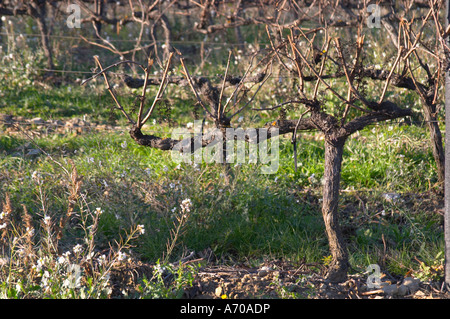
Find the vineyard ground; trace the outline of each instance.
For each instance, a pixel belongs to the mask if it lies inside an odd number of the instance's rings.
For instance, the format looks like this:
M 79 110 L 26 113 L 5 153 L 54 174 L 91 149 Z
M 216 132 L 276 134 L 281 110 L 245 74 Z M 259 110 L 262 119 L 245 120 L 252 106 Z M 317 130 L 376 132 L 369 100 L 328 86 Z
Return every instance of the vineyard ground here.
M 123 122 L 108 118 L 107 111 L 91 101 L 101 101 L 95 94 L 88 98 L 69 93 L 66 87 L 53 94 L 36 94 L 13 98 L 1 116 L 0 151 L 2 155 L 2 197 L 8 191 L 17 210 L 24 203 L 37 219 L 42 215 L 36 199 L 37 186 L 31 177 L 37 171 L 43 179 L 41 186 L 49 196 L 46 202 L 48 212 L 56 216 L 64 211 L 65 199 L 64 182 L 57 167 L 46 154 L 66 165 L 71 158 L 83 179 L 83 189 L 92 207 L 100 207 L 106 212 L 99 228 L 98 248 L 105 249 L 118 233 L 133 223 L 145 224 L 146 234 L 135 247 L 134 254 L 141 260 L 116 273 L 113 285 L 135 291 L 141 277 L 136 275 L 130 283 L 129 272 L 152 271 L 156 260 L 164 256 L 170 232 L 170 211 L 184 198 L 192 198 L 194 211 L 171 259 L 174 263 L 191 252 L 195 258 L 186 262 L 197 266 L 192 285 L 184 288 L 183 298 L 449 298 L 440 289 L 442 269 L 442 195 L 435 183 L 434 166 L 425 128 L 395 123 L 370 127 L 350 140 L 346 151 L 343 171 L 341 209 L 343 231 L 348 239 L 352 268 L 347 282 L 336 285 L 326 284 L 323 278 L 329 256 L 320 214 L 322 161 L 321 135 L 313 132 L 303 135 L 299 159 L 299 172 L 293 170 L 292 145 L 285 141 L 280 143 L 280 170 L 273 176 L 259 176 L 250 165 L 234 166 L 236 181 L 230 185 L 224 182 L 221 169 L 213 165 L 195 167 L 188 165 L 176 166 L 168 154 L 134 145 Z M 380 264 L 384 285 L 401 287 L 405 278 L 420 278 L 420 284 L 412 291 L 404 290 L 400 293 L 367 287 L 367 269 L 368 264 Z M 146 130 L 168 134 L 172 128 L 165 123 L 153 122 Z M 79 239 L 75 230 L 69 230 L 64 241 L 64 247 L 72 247 Z M 211 249 L 214 259 L 208 259 L 200 254 Z M 86 115 L 79 117 L 77 106 L 81 102 Z M 187 125 L 181 116 L 177 125 Z

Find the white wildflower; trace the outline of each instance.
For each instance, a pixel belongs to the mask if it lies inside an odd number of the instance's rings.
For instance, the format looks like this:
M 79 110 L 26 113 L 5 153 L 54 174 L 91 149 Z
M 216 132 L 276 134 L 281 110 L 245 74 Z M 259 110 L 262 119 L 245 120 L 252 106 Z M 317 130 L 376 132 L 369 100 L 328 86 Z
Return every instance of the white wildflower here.
M 118 261 L 122 261 L 126 260 L 127 254 L 123 252 L 119 251 L 118 254 Z
M 103 265 L 106 264 L 106 257 L 103 253 L 103 255 L 99 256 L 97 259 L 98 262 Z
M 0 214 L 0 220 L 6 217 L 7 217 L 8 213 L 9 212 L 4 212 L 3 210 Z
M 50 277 L 50 275 L 48 271 L 46 270 L 43 275 L 41 281 L 42 287 L 47 291 L 48 287 L 49 289 L 49 284 L 48 280 Z
M 81 253 L 83 249 L 82 245 L 78 244 L 73 247 L 73 252 L 76 254 Z
M 91 252 L 87 254 L 85 258 L 87 261 L 93 260 L 91 259 L 93 258 L 95 254 L 94 252 Z
M 159 264 L 158 264 L 154 266 L 155 271 L 161 274 L 165 272 L 168 269 L 164 266 L 160 267 L 162 266 Z
M 40 270 L 41 272 L 43 265 L 44 267 L 45 259 L 41 257 L 41 258 L 38 259 L 36 264 L 32 266 L 32 269 L 37 270 L 35 271 L 40 272 Z
M 180 206 L 183 212 L 190 212 L 190 208 L 192 204 L 191 200 L 190 199 L 186 199 L 184 200 L 183 200 Z
M 32 176 L 31 176 L 33 180 L 37 180 L 38 179 L 40 175 L 37 171 L 33 171 Z
M 7 223 L 2 223 L 4 224 L 0 224 L 0 229 L 3 229 L 7 227 Z
M 33 236 L 35 232 L 34 228 L 26 227 L 26 234 L 30 236 Z
M 144 225 L 141 224 L 137 226 L 137 232 L 141 235 L 145 234 L 145 230 Z
M 103 212 L 101 208 L 99 207 L 96 208 L 96 213 L 97 215 L 101 215 Z
M 49 216 L 45 215 L 44 216 L 44 220 L 43 220 L 45 225 L 50 226 L 51 222 L 51 218 Z

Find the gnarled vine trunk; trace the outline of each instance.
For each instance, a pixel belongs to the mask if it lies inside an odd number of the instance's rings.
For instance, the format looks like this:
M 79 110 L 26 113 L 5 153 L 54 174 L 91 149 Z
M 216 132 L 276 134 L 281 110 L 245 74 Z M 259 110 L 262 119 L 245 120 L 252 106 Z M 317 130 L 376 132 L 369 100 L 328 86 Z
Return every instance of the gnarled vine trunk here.
M 437 117 L 436 112 L 436 104 L 426 104 L 424 102 L 423 108 L 424 112 L 424 116 L 428 126 L 430 134 L 430 140 L 431 140 L 433 156 L 436 163 L 438 180 L 444 187 L 445 177 L 445 156 L 443 144 L 442 140 L 442 136 Z
M 323 189 L 323 200 L 322 213 L 332 256 L 332 261 L 328 270 L 327 279 L 332 282 L 340 282 L 346 279 L 348 267 L 348 254 L 343 236 L 342 235 L 339 224 L 339 214 L 338 209 L 340 182 L 344 143 L 347 137 L 333 138 L 326 137 L 325 142 L 324 184 Z

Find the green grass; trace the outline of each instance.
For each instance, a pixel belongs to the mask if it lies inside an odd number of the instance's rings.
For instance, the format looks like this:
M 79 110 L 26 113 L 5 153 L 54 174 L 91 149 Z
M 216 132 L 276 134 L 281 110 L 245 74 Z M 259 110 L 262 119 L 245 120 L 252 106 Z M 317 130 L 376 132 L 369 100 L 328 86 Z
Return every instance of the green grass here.
M 28 118 L 40 117 L 45 120 L 84 117 L 91 123 L 122 125 L 123 130 L 70 134 L 54 133 L 30 139 L 23 135 L 0 134 L 0 201 L 9 193 L 17 217 L 25 205 L 37 224 L 44 214 L 58 218 L 66 212 L 70 181 L 60 166 L 70 169 L 70 161 L 74 162 L 79 175 L 83 175 L 82 198 L 76 204 L 76 212 L 99 207 L 104 211 L 99 221 L 96 243 L 99 249 L 108 248 L 111 243 L 126 235 L 127 230 L 135 224 L 144 224 L 146 231 L 133 249 L 144 262 L 155 262 L 167 254 L 167 243 L 173 241 L 173 231 L 180 215 L 180 203 L 187 198 L 191 199 L 192 207 L 177 237 L 175 250 L 170 255 L 171 260 L 177 260 L 189 250 L 202 251 L 210 247 L 220 260 L 249 261 L 264 258 L 276 258 L 322 264 L 326 262 L 329 251 L 321 214 L 321 183 L 324 159 L 323 136 L 317 132 L 299 132 L 297 153 L 298 167 L 294 169 L 293 148 L 288 135 L 280 139 L 280 160 L 278 172 L 268 175 L 260 174 L 257 165 L 232 166 L 233 177 L 227 184 L 222 165 L 204 164 L 196 166 L 174 163 L 169 152 L 142 147 L 134 143 L 128 135 L 126 124 L 118 112 L 110 112 L 113 101 L 102 85 L 92 82 L 86 86 L 64 85 L 47 90 L 29 85 L 12 90 L 0 89 L 0 112 Z M 435 264 L 436 256 L 443 251 L 442 218 L 434 212 L 437 204 L 421 205 L 430 198 L 421 199 L 420 194 L 433 195 L 437 179 L 426 127 L 387 122 L 368 127 L 349 138 L 345 145 L 341 181 L 342 195 L 340 205 L 342 227 L 348 239 L 351 264 L 354 271 L 363 271 L 369 263 L 378 263 L 393 273 L 403 274 L 410 270 Z M 184 126 L 194 118 L 192 96 L 176 87 L 169 86 L 163 110 L 158 110 L 145 129 L 168 137 L 172 127 Z M 268 100 L 284 101 L 283 89 L 287 84 L 273 82 L 269 88 L 261 92 L 255 107 L 266 106 Z M 246 125 L 257 127 L 278 117 L 278 111 L 244 114 Z M 79 241 L 84 231 L 74 227 L 66 229 L 62 244 L 69 247 Z M 129 110 L 136 101 L 135 92 L 121 91 L 120 98 Z M 389 192 L 408 196 L 404 202 L 392 203 L 385 200 L 382 195 Z M 411 105 L 416 99 L 410 94 L 405 94 L 404 100 Z M 296 117 L 301 110 L 296 109 L 288 111 L 288 117 Z M 40 148 L 53 157 L 43 154 L 27 155 Z M 338 104 L 331 98 L 326 102 L 332 109 Z M 156 88 L 150 88 L 149 97 L 155 93 Z
M 135 249 L 144 261 L 154 261 L 164 256 L 175 216 L 183 199 L 192 199 L 192 209 L 172 257 L 175 261 L 186 250 L 201 251 L 209 247 L 219 256 L 229 256 L 236 260 L 258 259 L 262 256 L 319 263 L 329 253 L 320 212 L 320 182 L 323 172 L 323 142 L 318 133 L 306 134 L 300 143 L 298 154 L 299 169 L 295 173 L 292 155 L 292 145 L 287 139 L 280 142 L 280 167 L 276 175 L 264 175 L 252 164 L 233 167 L 234 179 L 227 185 L 221 165 L 203 164 L 198 168 L 184 163 L 179 168 L 172 162 L 170 153 L 136 145 L 125 132 L 100 132 L 83 135 L 62 136 L 56 135 L 33 139 L 36 144 L 64 166 L 68 166 L 68 159 L 73 160 L 80 175 L 84 176 L 82 192 L 88 200 L 91 207 L 101 207 L 104 212 L 99 224 L 98 247 L 105 247 L 133 224 L 144 224 L 147 231 Z M 355 267 L 361 267 L 375 260 L 395 272 L 404 272 L 418 266 L 416 259 L 429 263 L 443 249 L 442 230 L 437 216 L 420 208 L 411 209 L 401 203 L 395 206 L 382 200 L 384 192 L 418 193 L 430 190 L 427 181 L 435 181 L 434 167 L 423 128 L 411 126 L 393 127 L 381 125 L 366 129 L 347 142 L 342 173 L 342 189 L 361 191 L 366 197 L 367 212 L 362 214 L 360 204 L 350 195 L 343 195 L 341 207 L 354 207 L 342 217 L 343 226 L 352 229 L 349 236 L 351 260 Z M 67 194 L 62 169 L 43 154 L 27 157 L 28 150 L 36 146 L 26 138 L 2 135 L 0 141 L 2 183 L 1 194 L 10 193 L 16 210 L 20 210 L 19 204 L 24 204 L 35 217 L 43 213 L 39 193 L 44 194 L 46 213 L 55 216 L 63 214 L 67 204 Z M 40 174 L 43 183 L 38 185 L 32 178 L 33 171 Z M 68 231 L 66 241 L 76 240 L 77 231 Z M 304 200 L 307 189 L 315 195 L 315 200 Z M 384 209 L 387 215 L 380 220 L 375 216 Z M 387 242 L 387 251 L 383 252 L 383 241 Z M 348 198 L 353 199 L 352 205 L 347 203 Z
M 0 106 L 2 113 L 13 114 L 16 116 L 23 116 L 27 118 L 41 117 L 42 119 L 46 120 L 79 116 L 88 115 L 89 119 L 98 121 L 109 119 L 108 105 L 102 102 L 109 97 L 107 92 L 96 93 L 95 91 L 91 91 L 75 86 L 60 87 L 47 90 L 30 86 L 17 90 L 6 90 L 1 93 L 2 99 Z

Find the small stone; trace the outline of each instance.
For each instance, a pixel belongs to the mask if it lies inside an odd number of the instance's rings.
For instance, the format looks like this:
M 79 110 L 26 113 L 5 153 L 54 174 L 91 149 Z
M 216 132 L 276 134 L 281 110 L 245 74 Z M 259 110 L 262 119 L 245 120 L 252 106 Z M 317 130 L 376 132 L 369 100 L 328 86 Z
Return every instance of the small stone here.
M 405 277 L 402 283 L 402 287 L 403 286 L 407 289 L 407 293 L 414 294 L 419 288 L 420 281 L 421 280 L 410 277 Z
M 319 291 L 322 293 L 326 292 L 326 291 L 328 288 L 328 284 L 324 283 L 322 283 L 319 288 Z
M 386 201 L 391 202 L 395 202 L 399 201 L 400 197 L 400 194 L 394 193 L 387 193 L 383 194 L 383 197 Z
M 215 290 L 215 295 L 220 298 L 221 298 L 223 294 L 223 290 L 221 286 L 218 286 Z
M 259 277 L 263 277 L 267 276 L 272 269 L 270 267 L 264 266 L 258 271 L 258 275 Z
M 251 276 L 250 274 L 246 274 L 246 276 L 245 274 L 241 280 L 242 284 L 243 283 L 250 281 L 251 277 Z
M 27 152 L 26 156 L 32 156 L 40 154 L 41 151 L 38 149 L 31 149 Z
M 0 125 L 4 123 L 12 123 L 13 121 L 13 115 L 5 114 L 0 114 L 0 122 L 3 122 L 1 123 L 0 124 Z
M 34 118 L 29 121 L 33 124 L 40 125 L 41 125 L 45 123 L 45 122 L 42 118 L 38 117 L 36 118 Z
M 420 291 L 417 291 L 414 295 L 414 297 L 419 298 L 425 298 L 425 293 L 419 290 Z
M 260 277 L 264 277 L 269 273 L 267 271 L 261 270 L 258 272 L 258 276 Z
M 398 292 L 396 293 L 400 296 L 404 296 L 407 295 L 409 290 L 408 287 L 402 284 L 398 288 Z
M 259 278 L 260 277 L 264 277 L 267 276 L 269 272 L 266 270 L 260 270 L 258 273 Z
M 74 120 L 70 120 L 66 122 L 66 127 L 79 127 L 79 125 L 78 121 Z
M 398 294 L 398 288 L 396 284 L 392 284 L 390 285 L 389 285 L 382 287 L 383 292 L 387 295 L 392 296 Z

